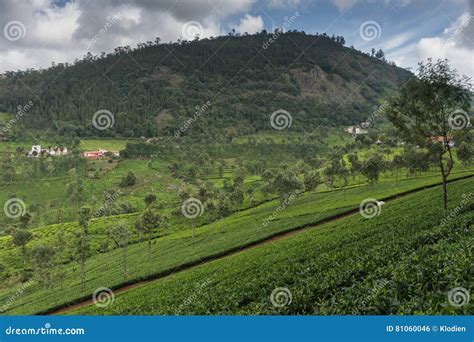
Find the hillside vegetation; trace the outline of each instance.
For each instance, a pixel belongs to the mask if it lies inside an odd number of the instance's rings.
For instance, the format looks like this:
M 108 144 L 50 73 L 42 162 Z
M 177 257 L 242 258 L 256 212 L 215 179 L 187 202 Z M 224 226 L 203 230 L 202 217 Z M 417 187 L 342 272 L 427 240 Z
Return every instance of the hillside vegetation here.
M 242 135 L 271 129 L 268 118 L 274 110 L 285 109 L 292 113 L 295 130 L 310 131 L 316 127 L 357 123 L 368 117 L 374 106 L 411 76 L 409 72 L 385 61 L 344 46 L 343 41 L 323 35 L 310 35 L 303 32 L 290 32 L 280 35 L 273 44 L 264 44 L 274 35 L 263 32 L 255 35 L 221 37 L 197 41 L 163 44 L 158 41 L 139 44 L 138 48 L 122 47 L 109 54 L 98 56 L 88 55 L 72 64 L 58 64 L 46 70 L 30 70 L 6 74 L 6 79 L 0 79 L 0 111 L 16 113 L 18 105 L 34 102 L 28 113 L 29 120 L 21 120 L 21 125 L 31 128 L 46 128 L 65 136 L 154 136 L 159 133 L 172 134 L 201 108 L 205 109 L 191 131 L 182 133 L 205 137 L 232 128 Z M 115 119 L 114 127 L 104 131 L 98 131 L 92 125 L 93 114 L 102 108 L 112 112 Z M 9 134 L 21 136 L 24 132 L 19 129 Z
M 191 314 L 198 315 L 221 314 L 326 314 L 472 314 L 473 304 L 458 308 L 448 305 L 447 293 L 451 289 L 471 282 L 474 211 L 472 200 L 466 202 L 467 190 L 473 187 L 472 178 L 451 184 L 452 210 L 456 207 L 457 216 L 447 221 L 436 194 L 440 189 L 430 189 L 395 200 L 384 205 L 379 216 L 369 219 L 358 214 L 308 230 L 294 236 L 195 268 L 130 290 L 118 295 L 113 303 L 103 308 L 93 305 L 70 312 L 74 314 L 112 314 L 116 315 L 143 314 Z M 273 306 L 270 297 L 275 288 L 286 288 L 291 294 L 291 301 L 286 296 L 283 307 Z
M 396 182 L 388 182 L 373 186 L 365 186 L 348 189 L 344 192 L 336 191 L 325 193 L 312 193 L 302 194 L 294 199 L 286 209 L 280 210 L 280 201 L 272 201 L 247 210 L 241 211 L 197 229 L 195 240 L 191 239 L 190 228 L 153 240 L 151 255 L 147 255 L 146 242 L 138 242 L 129 247 L 129 276 L 124 278 L 121 267 L 122 255 L 120 250 L 103 251 L 94 255 L 87 261 L 86 288 L 81 290 L 78 267 L 76 263 L 62 253 L 65 258 L 63 266 L 59 269 L 63 274 L 61 281 L 50 288 L 46 288 L 38 283 L 31 284 L 22 296 L 15 301 L 14 305 L 8 308 L 6 314 L 37 313 L 84 298 L 89 298 L 94 290 L 101 286 L 113 287 L 168 272 L 187 263 L 192 263 L 272 236 L 276 234 L 313 224 L 358 207 L 361 200 L 370 196 L 381 198 L 397 194 L 434 183 L 435 179 L 430 177 Z M 112 224 L 122 220 L 133 226 L 135 215 L 128 217 L 115 217 L 104 220 L 92 221 L 90 227 L 91 243 L 96 247 L 106 239 L 106 230 Z M 79 228 L 74 224 L 43 227 L 33 231 L 35 237 L 34 245 L 56 242 L 58 232 L 70 233 Z M 2 252 L 0 256 L 18 269 L 22 267 L 19 251 L 12 248 L 8 237 L 0 239 Z M 17 287 L 5 287 L 0 292 L 0 301 L 6 301 L 17 291 Z M 439 198 L 432 191 L 430 201 L 439 204 Z M 464 186 L 472 186 L 472 180 L 464 180 Z M 272 220 L 266 221 L 276 213 Z

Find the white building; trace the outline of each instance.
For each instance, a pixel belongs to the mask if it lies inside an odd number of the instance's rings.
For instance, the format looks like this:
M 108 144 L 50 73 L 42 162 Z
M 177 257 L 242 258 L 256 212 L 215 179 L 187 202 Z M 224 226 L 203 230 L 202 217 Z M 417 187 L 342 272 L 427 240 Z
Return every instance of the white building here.
M 33 145 L 31 149 L 28 153 L 28 157 L 39 157 L 40 155 L 53 156 L 63 156 L 68 154 L 68 149 L 65 147 L 59 147 L 57 146 L 53 148 L 51 147 L 46 148 L 48 149 L 42 149 L 40 145 Z
M 352 126 L 345 129 L 346 132 L 353 135 L 366 134 L 367 134 L 367 130 L 363 129 L 358 125 L 354 126 Z
M 28 157 L 36 157 L 40 156 L 42 150 L 40 145 L 33 145 L 31 149 L 28 153 Z

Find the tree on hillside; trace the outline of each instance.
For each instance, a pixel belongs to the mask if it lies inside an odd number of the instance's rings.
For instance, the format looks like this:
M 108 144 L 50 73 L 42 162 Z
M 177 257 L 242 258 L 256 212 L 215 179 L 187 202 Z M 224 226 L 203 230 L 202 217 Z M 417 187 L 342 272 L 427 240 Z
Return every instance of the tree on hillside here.
M 142 236 L 146 236 L 148 243 L 148 258 L 151 259 L 151 242 L 153 238 L 155 231 L 163 225 L 164 219 L 156 207 L 151 206 L 146 208 L 139 219 L 136 222 L 135 227 L 138 233 Z
M 347 180 L 349 172 L 346 166 L 346 162 L 343 156 L 343 154 L 339 153 L 334 153 L 329 164 L 324 171 L 324 175 L 329 188 L 334 188 L 334 183 L 337 175 L 343 180 L 343 187 L 347 185 L 348 180 Z
M 63 230 L 59 230 L 56 234 L 54 244 L 55 263 L 56 265 L 54 272 L 54 281 L 59 283 L 61 289 L 63 289 L 63 284 L 66 277 L 65 267 L 64 266 L 63 261 L 65 257 L 66 246 L 67 244 L 67 239 L 66 235 Z
M 108 235 L 110 239 L 114 242 L 117 248 L 121 248 L 123 253 L 123 270 L 124 278 L 128 278 L 128 269 L 127 265 L 128 265 L 127 261 L 128 257 L 128 249 L 129 239 L 131 234 L 127 226 L 124 222 L 119 222 L 116 226 L 108 230 Z
M 231 213 L 232 211 L 232 204 L 229 198 L 225 193 L 222 192 L 221 191 L 217 197 L 216 213 L 217 212 L 219 218 L 221 218 L 225 217 Z
M 221 161 L 219 164 L 218 168 L 218 172 L 219 178 L 223 178 L 224 174 L 224 169 L 225 167 L 224 162 Z
M 466 165 L 471 161 L 474 156 L 474 152 L 472 148 L 468 143 L 464 142 L 462 142 L 459 146 L 457 150 L 457 156 L 460 161 L 465 165 Z
M 75 233 L 75 250 L 76 260 L 78 260 L 80 264 L 81 289 L 84 290 L 85 284 L 86 260 L 90 253 L 90 246 L 88 230 L 89 226 L 89 221 L 91 217 L 91 211 L 89 207 L 82 207 L 78 212 L 78 222 L 82 230 Z
M 417 172 L 426 172 L 429 168 L 429 160 L 430 154 L 420 149 L 411 148 L 407 148 L 404 152 L 403 158 L 405 162 L 405 166 L 407 167 L 407 175 L 416 175 Z
M 387 116 L 404 140 L 415 145 L 426 147 L 437 156 L 442 182 L 442 190 L 443 208 L 447 209 L 448 202 L 447 185 L 447 180 L 454 165 L 450 141 L 455 131 L 467 129 L 469 117 L 467 117 L 470 106 L 470 92 L 471 86 L 467 77 L 458 75 L 456 70 L 452 69 L 447 60 L 439 60 L 435 63 L 429 58 L 426 63 L 420 63 L 417 77 L 410 80 L 402 87 L 397 97 L 392 100 L 387 108 Z
M 366 177 L 368 182 L 372 185 L 378 181 L 380 174 L 383 169 L 384 165 L 383 157 L 377 154 L 375 155 L 370 157 L 366 159 L 363 163 L 361 167 L 361 174 Z
M 306 191 L 312 191 L 317 188 L 318 185 L 322 183 L 320 175 L 321 174 L 317 171 L 306 171 L 304 174 L 304 179 L 303 181 L 305 188 Z
M 24 214 L 19 218 L 20 222 L 20 228 L 23 229 L 27 229 L 28 226 L 32 218 L 30 214 L 27 212 Z
M 358 155 L 357 153 L 352 153 L 348 155 L 348 159 L 351 166 L 350 167 L 350 172 L 352 176 L 352 179 L 355 180 L 357 173 L 360 172 L 361 164 L 359 160 Z
M 393 159 L 390 164 L 390 167 L 393 172 L 395 172 L 396 176 L 396 179 L 398 179 L 400 171 L 405 165 L 405 160 L 403 156 L 399 154 L 395 154 L 397 155 L 394 155 Z
M 129 171 L 126 175 L 122 177 L 122 179 L 120 183 L 120 187 L 127 187 L 132 186 L 136 184 L 137 179 L 135 175 L 132 171 Z
M 10 159 L 1 164 L 1 171 L 2 177 L 5 182 L 12 185 L 16 175 L 16 171 L 13 162 L 13 158 L 10 158 Z
M 52 271 L 54 264 L 54 258 L 55 252 L 53 248 L 49 246 L 45 245 L 38 245 L 33 248 L 31 252 L 32 256 L 33 265 L 40 284 L 41 284 L 46 288 L 51 287 L 53 283 L 52 278 Z
M 148 207 L 156 201 L 156 195 L 152 194 L 149 194 L 145 196 L 144 200 L 146 207 Z
M 20 247 L 23 260 L 23 263 L 26 265 L 28 253 L 27 252 L 27 245 L 30 240 L 31 242 L 31 240 L 33 236 L 31 232 L 25 229 L 13 229 L 12 233 L 11 233 L 13 245 Z
M 80 179 L 79 175 L 76 169 L 71 169 L 69 172 L 69 176 L 70 180 L 66 187 L 66 194 L 69 200 L 71 200 L 73 203 L 78 204 L 82 202 L 84 198 L 84 187 L 82 179 Z
M 296 174 L 293 171 L 286 169 L 280 171 L 272 178 L 268 182 L 263 189 L 268 192 L 277 194 L 280 198 L 282 203 L 293 193 L 299 192 L 303 187 L 303 183 L 298 179 Z

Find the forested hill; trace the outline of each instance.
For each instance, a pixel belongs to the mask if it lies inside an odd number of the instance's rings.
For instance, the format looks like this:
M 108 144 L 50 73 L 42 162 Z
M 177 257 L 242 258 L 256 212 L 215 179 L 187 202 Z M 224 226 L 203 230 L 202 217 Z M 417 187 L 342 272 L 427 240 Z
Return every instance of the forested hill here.
M 373 57 L 343 45 L 343 38 L 292 32 L 274 35 L 264 32 L 255 35 L 231 36 L 164 44 L 157 41 L 138 44 L 138 48 L 120 47 L 112 53 L 99 56 L 88 55 L 72 64 L 57 64 L 46 70 L 32 70 L 6 73 L 6 77 L 0 78 L 0 112 L 16 113 L 18 106 L 33 102 L 28 119 L 20 122 L 35 128 L 53 128 L 62 134 L 84 136 L 155 136 L 159 134 L 172 134 L 190 118 L 200 116 L 191 129 L 183 134 L 218 134 L 230 129 L 235 133 L 242 134 L 271 129 L 269 117 L 275 110 L 283 109 L 291 113 L 293 119 L 292 130 L 309 130 L 320 125 L 336 125 L 356 123 L 368 117 L 374 106 L 406 80 L 412 74 L 379 58 Z M 92 115 L 102 108 L 114 113 L 115 125 L 109 129 L 100 132 L 92 126 Z M 206 107 L 196 114 L 197 107 Z

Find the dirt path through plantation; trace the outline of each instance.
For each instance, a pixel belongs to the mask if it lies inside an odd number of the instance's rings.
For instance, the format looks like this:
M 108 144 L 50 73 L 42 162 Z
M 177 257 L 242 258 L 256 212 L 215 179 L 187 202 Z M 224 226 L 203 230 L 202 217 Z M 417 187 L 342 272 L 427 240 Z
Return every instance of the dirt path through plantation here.
M 251 242 L 247 244 L 233 248 L 229 250 L 202 258 L 183 264 L 175 268 L 161 272 L 157 274 L 149 276 L 148 279 L 136 281 L 131 283 L 119 285 L 112 288 L 114 295 L 119 294 L 133 288 L 185 271 L 198 266 L 235 255 L 246 251 L 255 248 L 295 235 L 309 229 L 316 228 L 322 225 L 342 219 L 359 212 L 359 208 L 355 208 L 336 215 L 319 221 L 315 223 L 310 223 L 290 229 L 286 231 L 276 233 L 259 240 Z M 83 298 L 71 303 L 54 308 L 42 313 L 43 314 L 52 315 L 66 313 L 79 308 L 93 304 L 92 298 Z M 436 183 L 383 198 L 379 199 L 385 202 L 390 201 L 418 192 L 441 185 L 441 183 Z M 454 179 L 448 181 L 448 183 L 454 182 L 469 178 L 474 177 L 474 174 L 465 176 Z

